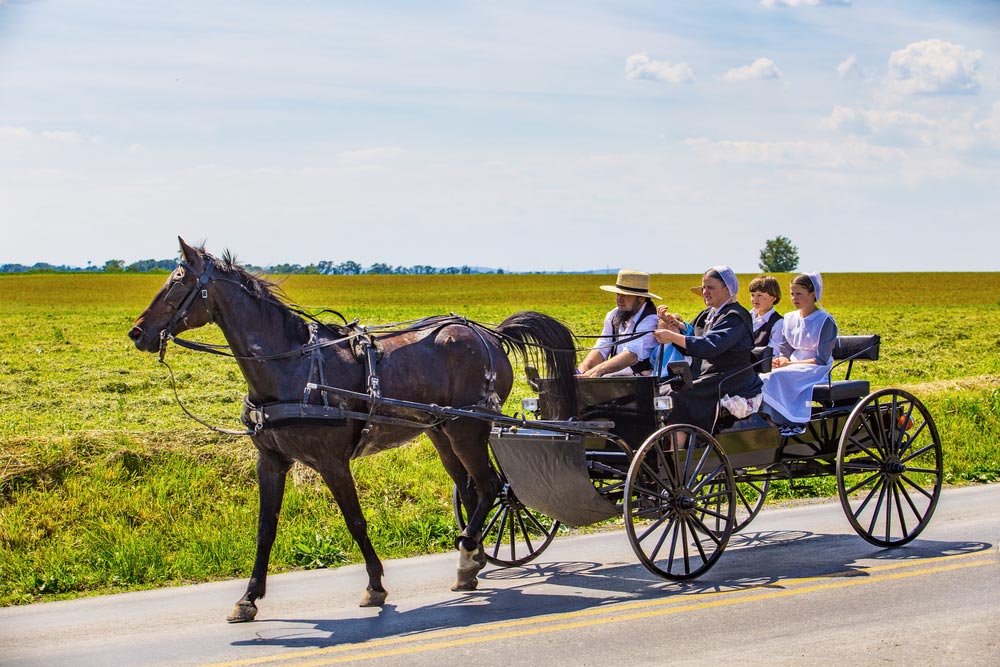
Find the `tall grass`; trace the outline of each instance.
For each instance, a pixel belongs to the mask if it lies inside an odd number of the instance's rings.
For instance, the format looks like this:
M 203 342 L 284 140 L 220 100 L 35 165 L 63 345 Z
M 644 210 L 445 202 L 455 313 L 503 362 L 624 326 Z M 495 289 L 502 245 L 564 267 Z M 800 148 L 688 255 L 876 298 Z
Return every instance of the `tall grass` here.
M 164 275 L 47 275 L 0 276 L 0 485 L 0 605 L 247 575 L 251 566 L 257 509 L 254 448 L 248 439 L 211 434 L 185 417 L 175 404 L 166 372 L 153 355 L 138 353 L 124 334 L 164 279 Z M 870 379 L 874 387 L 897 386 L 911 389 L 932 411 L 944 442 L 948 483 L 995 482 L 1000 476 L 1000 308 L 1000 274 L 828 274 L 825 305 L 845 333 L 881 333 L 882 360 L 856 366 L 854 375 Z M 595 333 L 612 300 L 596 286 L 612 281 L 612 276 L 305 276 L 288 278 L 283 287 L 293 300 L 311 309 L 332 308 L 371 324 L 453 312 L 495 324 L 516 310 L 536 309 L 564 320 L 578 333 Z M 376 549 L 386 558 L 452 548 L 454 534 L 449 481 L 427 440 L 352 463 Z M 289 483 L 272 560 L 272 571 L 356 562 L 360 557 L 327 491 L 314 473 L 296 465 Z M 245 384 L 232 361 L 173 348 L 167 357 L 176 370 L 181 400 L 212 423 L 236 427 Z M 675 311 L 690 317 L 701 307 L 687 289 L 699 276 L 654 276 L 653 287 Z M 509 413 L 530 390 L 520 378 L 508 404 Z M 218 330 L 204 328 L 190 337 L 222 343 Z M 831 480 L 818 480 L 813 494 L 832 493 Z M 803 494 L 778 486 L 776 497 Z

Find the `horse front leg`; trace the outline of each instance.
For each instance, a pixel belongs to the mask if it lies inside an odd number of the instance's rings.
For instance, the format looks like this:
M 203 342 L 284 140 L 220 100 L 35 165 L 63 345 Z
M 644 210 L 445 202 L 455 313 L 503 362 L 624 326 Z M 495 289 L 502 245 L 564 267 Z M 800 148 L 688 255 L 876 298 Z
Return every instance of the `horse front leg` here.
M 259 507 L 256 552 L 253 570 L 245 594 L 235 605 L 227 620 L 232 623 L 253 621 L 258 611 L 255 601 L 265 596 L 267 571 L 271 550 L 276 536 L 278 519 L 282 505 L 287 475 L 292 463 L 285 458 L 261 450 L 258 454 L 257 467 L 257 477 L 259 493 Z
M 319 471 L 334 497 L 344 517 L 347 528 L 363 554 L 369 581 L 365 594 L 359 604 L 363 607 L 383 606 L 388 593 L 382 585 L 383 567 L 368 537 L 367 523 L 362 510 L 347 458 L 331 464 L 323 465 Z

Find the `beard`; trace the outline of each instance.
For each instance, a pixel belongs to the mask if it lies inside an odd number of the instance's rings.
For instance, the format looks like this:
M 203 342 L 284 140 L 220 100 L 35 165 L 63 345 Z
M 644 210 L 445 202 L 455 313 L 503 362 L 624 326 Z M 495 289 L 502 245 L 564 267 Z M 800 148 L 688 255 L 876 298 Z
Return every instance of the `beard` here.
M 618 331 L 624 324 L 628 320 L 638 312 L 643 306 L 645 302 L 641 300 L 634 309 L 627 311 L 619 308 L 613 317 L 612 322 L 614 331 Z

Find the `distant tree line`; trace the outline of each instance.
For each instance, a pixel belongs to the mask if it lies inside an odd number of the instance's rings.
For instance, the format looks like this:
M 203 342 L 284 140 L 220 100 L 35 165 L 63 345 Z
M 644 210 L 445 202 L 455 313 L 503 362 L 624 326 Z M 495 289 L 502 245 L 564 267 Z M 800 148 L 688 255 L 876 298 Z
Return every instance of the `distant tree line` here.
M 354 261 L 347 261 L 339 263 L 325 260 L 312 264 L 305 265 L 285 263 L 262 267 L 249 264 L 243 265 L 249 270 L 259 273 L 286 274 L 352 275 L 370 274 L 427 275 L 441 274 L 452 275 L 482 273 L 504 274 L 503 269 L 495 269 L 467 266 L 435 267 L 427 265 L 401 266 L 393 266 L 383 263 L 375 263 L 366 267 Z M 107 273 L 170 273 L 177 265 L 177 259 L 152 260 L 142 260 L 127 264 L 123 260 L 113 259 L 105 262 L 103 266 L 90 264 L 84 268 L 64 265 L 54 265 L 42 262 L 31 265 L 15 264 L 0 264 L 0 273 L 102 272 Z

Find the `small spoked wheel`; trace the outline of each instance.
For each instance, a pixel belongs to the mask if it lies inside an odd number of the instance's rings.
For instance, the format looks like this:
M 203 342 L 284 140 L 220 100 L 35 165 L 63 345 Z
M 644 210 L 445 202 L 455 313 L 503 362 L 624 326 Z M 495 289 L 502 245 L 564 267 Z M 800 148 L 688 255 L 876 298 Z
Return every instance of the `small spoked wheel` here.
M 896 389 L 884 389 L 868 395 L 851 412 L 840 438 L 837 461 L 837 482 L 839 498 L 849 521 L 857 533 L 870 543 L 885 547 L 901 546 L 914 539 L 927 525 L 939 499 L 943 478 L 942 446 L 934 422 L 924 405 L 908 392 Z
M 696 578 L 710 569 L 722 554 L 736 526 L 737 497 L 733 471 L 724 451 L 717 441 L 704 430 L 688 425 L 671 425 L 661 429 L 648 438 L 635 454 L 627 475 L 624 508 L 626 533 L 633 550 L 645 567 L 655 574 L 670 580 L 684 580 Z
M 560 527 L 560 522 L 527 507 L 518 500 L 508 482 L 501 476 L 502 486 L 487 515 L 482 532 L 482 543 L 487 561 L 497 566 L 506 567 L 523 565 L 533 560 L 552 542 Z M 453 503 L 456 519 L 460 529 L 464 529 L 467 524 L 467 515 L 456 486 L 453 490 Z

